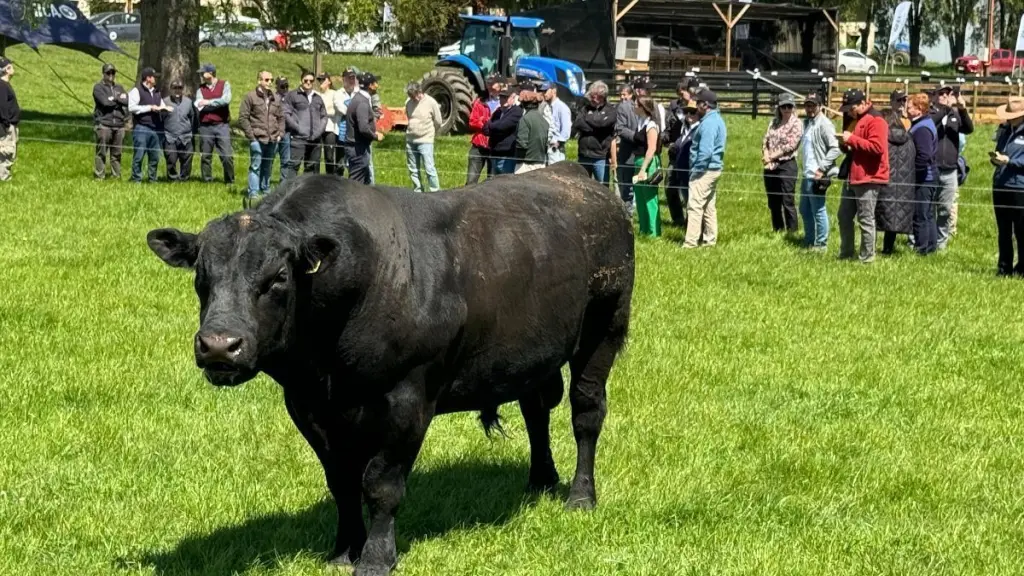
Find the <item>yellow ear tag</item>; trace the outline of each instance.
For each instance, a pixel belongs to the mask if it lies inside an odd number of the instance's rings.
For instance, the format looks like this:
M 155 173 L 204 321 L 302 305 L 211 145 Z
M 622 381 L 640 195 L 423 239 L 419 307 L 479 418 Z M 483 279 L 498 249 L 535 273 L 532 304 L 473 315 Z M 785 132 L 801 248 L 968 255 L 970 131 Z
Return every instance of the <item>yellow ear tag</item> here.
M 320 260 L 317 260 L 315 264 L 311 270 L 307 271 L 307 274 L 315 274 L 319 269 L 321 262 Z

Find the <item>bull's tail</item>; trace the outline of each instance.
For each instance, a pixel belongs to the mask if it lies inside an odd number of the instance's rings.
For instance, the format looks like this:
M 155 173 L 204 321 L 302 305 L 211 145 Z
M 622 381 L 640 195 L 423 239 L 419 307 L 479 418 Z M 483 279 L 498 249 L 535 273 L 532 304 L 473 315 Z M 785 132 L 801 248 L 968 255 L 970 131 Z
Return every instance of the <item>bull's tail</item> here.
M 487 437 L 491 439 L 491 433 L 492 429 L 498 431 L 502 436 L 508 438 L 501 424 L 500 417 L 498 413 L 498 405 L 481 410 L 479 417 Z

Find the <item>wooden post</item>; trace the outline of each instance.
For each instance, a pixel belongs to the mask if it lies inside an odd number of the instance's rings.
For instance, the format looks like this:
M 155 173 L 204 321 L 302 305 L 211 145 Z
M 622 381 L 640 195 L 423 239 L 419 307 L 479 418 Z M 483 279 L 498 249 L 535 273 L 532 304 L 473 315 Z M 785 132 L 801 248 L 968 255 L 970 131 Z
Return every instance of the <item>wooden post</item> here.
M 978 91 L 980 82 L 975 79 L 971 96 L 972 118 L 977 118 L 977 113 Z
M 614 55 L 617 48 L 617 44 L 618 0 L 612 0 L 611 9 L 612 19 L 611 24 L 612 28 L 611 35 L 611 47 L 613 55 L 613 69 L 614 67 Z
M 733 9 L 731 1 L 728 7 L 727 36 L 726 39 L 726 70 L 727 72 L 731 71 L 731 42 L 733 30 L 733 21 L 732 23 Z

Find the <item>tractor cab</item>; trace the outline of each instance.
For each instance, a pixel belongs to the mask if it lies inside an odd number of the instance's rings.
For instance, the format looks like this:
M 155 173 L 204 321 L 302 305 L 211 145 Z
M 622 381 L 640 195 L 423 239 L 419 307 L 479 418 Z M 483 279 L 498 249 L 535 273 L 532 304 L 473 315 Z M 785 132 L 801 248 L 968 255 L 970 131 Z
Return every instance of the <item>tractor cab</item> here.
M 540 56 L 540 44 L 538 31 L 543 21 L 535 18 L 486 16 L 462 16 L 466 23 L 460 45 L 460 54 L 470 59 L 479 67 L 481 75 L 485 78 L 493 74 L 509 77 L 519 59 L 524 56 Z

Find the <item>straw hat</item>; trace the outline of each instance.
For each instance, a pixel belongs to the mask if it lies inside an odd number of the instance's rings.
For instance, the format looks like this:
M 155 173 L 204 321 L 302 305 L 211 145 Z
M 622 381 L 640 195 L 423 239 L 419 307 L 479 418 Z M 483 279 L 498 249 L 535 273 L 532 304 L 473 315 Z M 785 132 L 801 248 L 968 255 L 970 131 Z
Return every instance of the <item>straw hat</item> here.
M 1002 120 L 1011 120 L 1024 116 L 1024 98 L 1018 97 L 1010 97 L 1008 103 L 1000 106 L 997 108 L 996 113 L 997 117 Z

